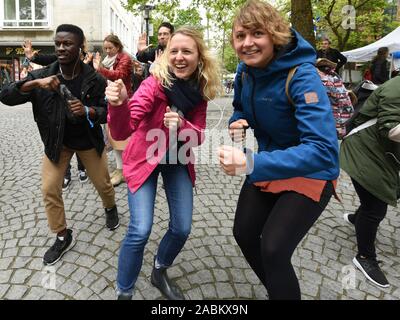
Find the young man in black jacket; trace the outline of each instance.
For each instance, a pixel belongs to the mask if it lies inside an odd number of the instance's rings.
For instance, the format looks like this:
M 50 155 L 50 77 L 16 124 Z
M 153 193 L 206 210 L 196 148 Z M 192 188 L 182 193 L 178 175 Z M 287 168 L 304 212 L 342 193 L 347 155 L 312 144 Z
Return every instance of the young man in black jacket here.
M 30 62 L 40 65 L 44 67 L 49 65 L 57 61 L 57 54 L 40 54 L 39 51 L 33 50 L 31 40 L 27 39 L 22 45 L 26 59 Z M 88 179 L 87 175 L 86 170 L 81 160 L 76 153 L 77 165 L 79 173 L 79 181 L 84 184 Z M 69 164 L 65 173 L 63 182 L 62 186 L 62 190 L 67 191 L 71 183 L 71 164 Z
M 340 68 L 346 64 L 347 60 L 347 58 L 343 55 L 336 49 L 330 47 L 331 43 L 329 39 L 323 39 L 321 49 L 317 51 L 317 58 L 325 58 L 337 64 L 335 71 L 335 72 L 339 74 Z
M 137 60 L 143 63 L 151 63 L 155 61 L 157 57 L 164 51 L 171 36 L 174 31 L 174 26 L 168 22 L 164 22 L 159 26 L 157 35 L 158 37 L 158 47 L 150 49 L 151 45 L 147 45 L 147 37 L 146 33 L 142 34 L 139 39 L 138 46 L 138 51 L 136 55 Z
M 104 95 L 106 84 L 105 80 L 91 68 L 81 62 L 80 54 L 83 49 L 84 34 L 79 27 L 72 25 L 61 25 L 56 29 L 55 46 L 57 61 L 43 69 L 33 71 L 23 80 L 4 87 L 0 94 L 0 101 L 8 105 L 16 105 L 32 101 L 34 119 L 37 124 L 45 149 L 42 171 L 42 193 L 49 226 L 52 232 L 57 234 L 55 243 L 44 255 L 43 262 L 47 265 L 53 265 L 74 245 L 72 230 L 67 228 L 62 192 L 62 184 L 65 171 L 74 153 L 79 154 L 90 178 L 101 197 L 105 211 L 107 228 L 114 231 L 119 225 L 119 221 L 117 209 L 115 202 L 115 193 L 111 183 L 107 167 L 107 158 L 100 124 L 106 122 L 107 108 Z

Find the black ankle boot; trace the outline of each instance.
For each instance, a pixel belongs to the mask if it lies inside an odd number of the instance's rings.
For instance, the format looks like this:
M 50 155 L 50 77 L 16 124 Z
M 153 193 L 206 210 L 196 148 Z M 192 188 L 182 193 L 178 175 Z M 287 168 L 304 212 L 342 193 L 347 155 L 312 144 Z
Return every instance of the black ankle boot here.
M 151 276 L 151 283 L 160 290 L 163 295 L 169 300 L 185 300 L 185 298 L 179 287 L 172 283 L 167 274 L 167 267 L 162 267 L 158 269 L 155 266 L 155 259 Z
M 120 294 L 117 296 L 117 300 L 132 300 L 132 295 L 124 294 Z

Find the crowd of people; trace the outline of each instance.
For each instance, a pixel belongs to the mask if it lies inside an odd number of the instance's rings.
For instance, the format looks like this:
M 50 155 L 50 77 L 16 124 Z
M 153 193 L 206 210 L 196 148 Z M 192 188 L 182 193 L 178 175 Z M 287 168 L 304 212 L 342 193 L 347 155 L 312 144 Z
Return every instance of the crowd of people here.
M 71 159 L 76 153 L 80 182 L 91 180 L 103 202 L 106 229 L 112 231 L 120 227 L 114 188 L 126 181 L 130 220 L 119 253 L 115 290 L 117 299 L 131 300 L 143 261 L 143 254 L 152 229 L 158 177 L 162 176 L 170 217 L 168 228 L 155 253 L 150 282 L 169 300 L 185 300 L 183 292 L 169 277 L 167 271 L 183 248 L 191 232 L 196 174 L 193 149 L 205 140 L 207 104 L 221 93 L 221 67 L 206 45 L 201 33 L 193 27 L 184 26 L 176 29 L 165 21 L 158 28 L 158 47 L 150 48 L 146 43 L 146 33 L 139 38 L 138 51 L 134 57 L 127 53 L 117 35 L 108 35 L 103 42 L 104 55 L 88 52 L 84 33 L 79 26 L 68 24 L 59 25 L 55 34 L 55 55 L 43 55 L 34 51 L 30 39 L 23 44 L 27 59 L 45 67 L 39 70 L 27 71 L 24 79 L 4 86 L 0 94 L 0 101 L 10 106 L 30 102 L 44 148 L 42 167 L 42 195 L 50 231 L 55 234 L 55 243 L 43 254 L 44 265 L 54 265 L 75 245 L 75 237 L 67 222 L 62 195 L 71 183 Z M 358 102 L 344 86 L 338 72 L 347 59 L 330 46 L 330 40 L 324 40 L 322 49 L 318 52 L 269 4 L 259 0 L 250 0 L 238 10 L 232 25 L 231 44 L 240 61 L 234 83 L 233 112 L 227 127 L 233 142 L 242 142 L 246 137 L 246 130 L 253 129 L 259 150 L 240 149 L 232 145 L 223 145 L 217 151 L 222 172 L 228 175 L 245 177 L 238 201 L 234 220 L 233 235 L 246 260 L 268 292 L 269 299 L 301 299 L 300 285 L 291 260 L 294 251 L 321 215 L 332 197 L 338 197 L 335 192 L 341 167 L 350 177 L 360 201 L 360 207 L 353 213 L 344 215 L 345 221 L 355 227 L 358 249 L 352 263 L 375 285 L 387 288 L 389 284 L 377 260 L 375 241 L 379 225 L 386 215 L 388 205 L 395 206 L 400 194 L 399 182 L 400 155 L 397 151 L 400 140 L 399 91 L 399 76 L 389 80 L 375 75 L 377 85 L 359 109 L 354 108 Z M 374 62 L 376 74 L 385 74 L 387 51 L 380 50 Z M 109 174 L 108 142 L 112 147 L 116 170 Z M 150 153 L 155 141 L 157 148 Z

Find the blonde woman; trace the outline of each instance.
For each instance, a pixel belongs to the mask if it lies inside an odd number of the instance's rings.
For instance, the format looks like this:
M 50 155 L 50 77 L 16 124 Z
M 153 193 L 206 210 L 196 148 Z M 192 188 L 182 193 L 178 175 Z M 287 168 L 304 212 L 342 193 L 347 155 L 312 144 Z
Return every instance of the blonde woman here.
M 128 229 L 120 250 L 117 281 L 118 299 L 130 299 L 142 265 L 144 249 L 152 229 L 158 175 L 162 175 L 170 212 L 170 221 L 168 230 L 161 242 L 154 260 L 154 265 L 151 277 L 152 284 L 158 288 L 167 299 L 180 300 L 184 299 L 183 293 L 168 277 L 166 270 L 172 264 L 184 245 L 191 231 L 193 204 L 193 188 L 195 180 L 194 159 L 191 148 L 203 142 L 206 122 L 207 101 L 214 99 L 221 89 L 219 67 L 206 48 L 201 32 L 189 27 L 182 27 L 173 34 L 164 53 L 154 68 L 152 76 L 143 81 L 140 87 L 129 102 L 126 88 L 120 80 L 107 86 L 106 93 L 109 103 L 109 117 L 108 121 L 113 137 L 122 140 L 132 136 L 123 156 L 124 173 L 128 186 L 128 199 L 131 217 Z M 179 152 L 187 144 L 187 152 Z M 154 150 L 155 142 L 158 141 L 158 147 Z

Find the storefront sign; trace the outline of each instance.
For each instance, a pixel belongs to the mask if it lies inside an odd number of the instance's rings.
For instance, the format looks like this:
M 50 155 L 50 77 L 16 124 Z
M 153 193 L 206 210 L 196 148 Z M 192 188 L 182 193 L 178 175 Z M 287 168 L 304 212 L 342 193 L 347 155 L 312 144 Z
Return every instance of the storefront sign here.
M 7 47 L 6 49 L 5 47 L 6 56 L 13 55 L 24 55 L 24 49 L 22 48 L 15 48 Z
M 22 57 L 26 54 L 24 54 L 24 50 L 22 47 L 18 46 L 0 46 L 0 57 L 6 58 L 10 58 L 14 56 L 17 56 Z M 34 48 L 31 50 L 38 51 L 43 54 L 54 54 L 54 46 L 39 46 Z

